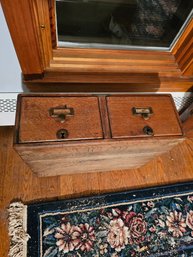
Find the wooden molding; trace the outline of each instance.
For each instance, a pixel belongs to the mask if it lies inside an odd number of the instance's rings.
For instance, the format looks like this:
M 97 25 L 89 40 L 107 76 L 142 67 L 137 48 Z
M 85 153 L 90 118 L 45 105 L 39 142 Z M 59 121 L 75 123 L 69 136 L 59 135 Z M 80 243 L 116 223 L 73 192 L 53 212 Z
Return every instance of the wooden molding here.
M 99 92 L 176 92 L 183 92 L 192 91 L 193 79 L 186 78 L 182 77 L 159 77 L 158 74 L 140 74 L 136 73 L 130 74 L 103 74 L 103 76 L 96 76 L 96 74 L 75 74 L 69 73 L 63 74 L 62 72 L 57 74 L 46 73 L 43 79 L 38 79 L 25 81 L 25 83 L 30 90 L 34 92 Z M 87 80 L 94 81 L 91 83 L 85 83 L 85 76 Z M 60 81 L 66 81 L 65 83 Z M 71 82 L 76 81 L 78 82 Z
M 35 18 L 34 21 L 34 25 L 36 26 L 36 30 L 38 35 L 38 45 L 41 49 L 41 61 L 42 59 L 44 69 L 50 65 L 50 62 L 52 58 L 52 44 L 51 35 L 50 16 L 48 2 L 47 0 L 32 0 L 33 8 L 33 13 Z
M 38 74 L 42 73 L 44 68 L 42 63 L 41 46 L 38 37 L 37 29 L 34 22 L 35 17 L 34 17 L 32 1 L 30 0 L 29 1 L 23 0 L 19 1 L 7 0 L 2 0 L 1 3 L 4 13 L 10 32 L 13 42 L 23 73 L 26 74 Z
M 155 91 L 189 91 L 193 84 L 193 21 L 191 21 L 171 52 L 155 51 L 121 50 L 66 48 L 56 48 L 56 31 L 54 5 L 54 0 L 1 0 L 2 6 L 11 34 L 25 80 L 32 91 L 36 91 L 38 87 L 42 82 L 43 91 L 47 89 L 46 82 L 50 85 L 57 84 L 58 89 L 62 83 L 67 91 L 71 91 L 71 86 L 78 83 L 86 85 L 91 84 L 95 91 L 100 91 L 100 84 L 108 84 L 108 90 L 111 90 L 110 84 L 121 83 L 122 87 L 126 86 L 124 91 L 138 90 L 140 85 L 140 91 L 152 90 Z M 39 73 L 42 79 L 37 79 Z M 82 90 L 80 85 L 79 90 Z
M 68 48 L 59 48 L 53 51 L 53 60 L 50 64 L 49 70 L 55 71 L 79 73 L 89 72 L 93 72 L 102 74 L 107 73 L 127 73 L 127 74 L 135 72 L 136 73 L 149 73 L 156 72 L 154 73 L 168 72 L 180 75 L 180 71 L 177 66 L 174 58 L 172 54 L 168 52 L 127 50 L 118 50 L 96 49 L 80 49 L 76 48 L 72 49 Z
M 8 0 L 2 0 L 1 2 L 4 13 L 10 32 L 13 42 L 21 67 L 22 71 L 24 75 L 41 74 L 43 73 L 45 68 L 49 65 L 52 54 L 51 41 L 49 21 L 49 10 L 47 5 L 47 1 L 43 0 L 22 0 L 18 1 Z
M 57 48 L 57 39 L 56 32 L 57 34 L 56 30 L 57 32 L 56 25 L 56 21 L 55 23 L 56 19 L 55 11 L 56 1 L 54 0 L 49 0 L 49 12 L 50 22 L 51 34 L 52 44 L 52 48 L 55 49 Z
M 173 54 L 180 69 L 183 75 L 188 76 L 193 76 L 193 18 L 189 23 L 185 30 L 174 47 L 172 51 L 172 55 Z

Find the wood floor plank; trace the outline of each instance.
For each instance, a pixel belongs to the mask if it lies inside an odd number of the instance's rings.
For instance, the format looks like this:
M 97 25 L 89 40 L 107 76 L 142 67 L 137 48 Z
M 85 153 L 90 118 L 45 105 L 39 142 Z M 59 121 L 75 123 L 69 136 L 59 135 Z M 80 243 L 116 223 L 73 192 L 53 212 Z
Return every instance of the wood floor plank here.
M 71 175 L 57 177 L 41 178 L 36 177 L 13 149 L 12 145 L 13 135 L 13 127 L 0 127 L 0 256 L 7 257 L 9 245 L 7 230 L 7 211 L 6 209 L 11 201 L 15 199 L 27 202 L 57 199 L 90 195 L 109 192 L 121 191 L 136 188 L 140 188 L 158 185 L 162 185 L 179 182 L 193 180 L 193 140 L 187 140 L 174 148 L 170 152 L 159 157 L 153 160 L 146 165 L 138 169 L 92 173 Z

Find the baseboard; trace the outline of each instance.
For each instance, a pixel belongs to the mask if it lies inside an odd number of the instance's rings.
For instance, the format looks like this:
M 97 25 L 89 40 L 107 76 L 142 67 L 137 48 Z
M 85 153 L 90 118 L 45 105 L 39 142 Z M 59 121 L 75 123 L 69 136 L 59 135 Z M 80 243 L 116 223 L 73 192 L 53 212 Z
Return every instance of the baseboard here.
M 0 126 L 13 126 L 15 123 L 15 117 L 16 107 L 17 97 L 18 93 L 0 93 Z M 174 100 L 178 112 L 181 112 L 193 102 L 193 93 L 189 92 L 161 92 L 163 93 L 167 93 L 171 94 Z M 144 93 L 142 94 L 147 94 L 148 93 Z M 142 92 L 140 93 L 141 95 L 142 93 Z

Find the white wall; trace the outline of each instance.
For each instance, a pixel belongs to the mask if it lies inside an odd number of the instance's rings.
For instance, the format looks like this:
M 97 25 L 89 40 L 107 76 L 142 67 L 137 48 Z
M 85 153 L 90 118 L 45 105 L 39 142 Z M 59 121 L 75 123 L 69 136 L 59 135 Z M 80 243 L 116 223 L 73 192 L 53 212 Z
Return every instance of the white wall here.
M 0 93 L 7 92 L 21 92 L 23 91 L 22 84 L 21 73 L 21 69 L 17 58 L 11 38 L 9 32 L 4 16 L 1 5 L 0 3 Z

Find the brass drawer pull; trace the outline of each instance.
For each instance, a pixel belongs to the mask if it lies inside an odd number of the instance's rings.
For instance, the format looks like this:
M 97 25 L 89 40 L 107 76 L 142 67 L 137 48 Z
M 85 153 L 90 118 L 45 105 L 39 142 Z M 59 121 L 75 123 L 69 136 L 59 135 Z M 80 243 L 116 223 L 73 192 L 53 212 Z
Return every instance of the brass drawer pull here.
M 144 120 L 148 120 L 153 113 L 153 111 L 152 107 L 142 108 L 133 107 L 132 110 L 133 115 L 141 116 Z
M 49 111 L 50 116 L 53 118 L 55 118 L 55 120 L 60 122 L 63 123 L 71 117 L 74 116 L 74 109 L 72 108 L 67 107 L 67 105 L 63 105 L 65 106 L 59 107 L 51 108 Z

